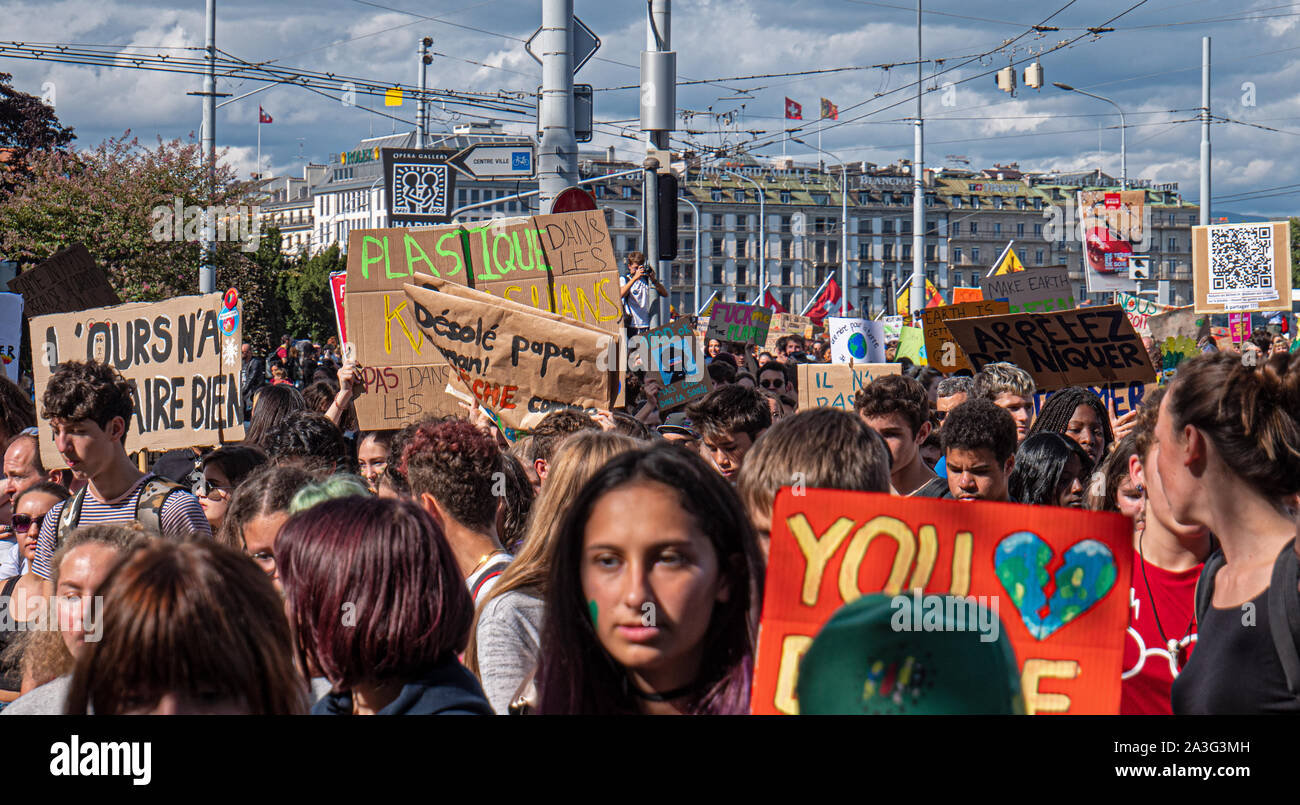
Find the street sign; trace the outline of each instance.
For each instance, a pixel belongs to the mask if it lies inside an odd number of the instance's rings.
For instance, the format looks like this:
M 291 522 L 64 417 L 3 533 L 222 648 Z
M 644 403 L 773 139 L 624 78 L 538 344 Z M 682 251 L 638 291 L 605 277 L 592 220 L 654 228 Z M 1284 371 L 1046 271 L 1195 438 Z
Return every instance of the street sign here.
M 534 146 L 530 143 L 518 144 L 474 144 L 463 150 L 448 160 L 453 167 L 472 179 L 512 178 L 531 178 L 535 173 L 536 164 Z
M 601 41 L 597 35 L 579 19 L 574 15 L 573 20 L 573 71 L 575 75 L 594 54 L 601 45 Z M 543 30 L 539 27 L 529 38 L 525 43 L 526 51 L 540 64 L 543 60 L 534 48 L 540 46 L 540 37 Z
M 569 187 L 564 190 L 553 199 L 550 214 L 583 211 L 597 211 L 597 206 L 590 193 L 579 187 Z
M 573 94 L 575 121 L 575 141 L 580 142 L 590 142 L 593 137 L 593 89 L 591 84 L 573 84 Z M 539 86 L 536 93 L 537 103 L 536 119 L 538 123 L 537 138 L 540 142 L 542 135 L 540 128 L 542 87 Z

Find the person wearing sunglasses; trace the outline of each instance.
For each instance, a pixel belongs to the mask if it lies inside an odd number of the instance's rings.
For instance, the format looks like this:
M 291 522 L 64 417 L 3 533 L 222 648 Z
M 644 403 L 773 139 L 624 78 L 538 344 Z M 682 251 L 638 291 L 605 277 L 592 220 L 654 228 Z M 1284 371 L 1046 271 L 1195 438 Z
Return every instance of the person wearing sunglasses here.
M 788 380 L 782 364 L 770 363 L 759 370 L 758 378 L 759 386 L 778 395 L 784 394 L 788 388 Z
M 199 502 L 214 534 L 221 528 L 235 488 L 251 473 L 267 461 L 266 455 L 258 448 L 241 445 L 232 445 L 220 448 L 202 458 L 198 465 L 199 477 L 195 480 L 192 490 Z
M 0 622 L 17 625 L 32 620 L 42 600 L 44 580 L 32 570 L 37 538 L 42 524 L 53 505 L 70 497 L 68 490 L 61 485 L 46 481 L 24 488 L 13 500 L 12 524 L 17 540 L 20 567 L 26 571 L 8 578 L 0 589 Z M 17 698 L 22 680 L 20 664 L 21 654 L 5 650 L 19 632 L 18 628 L 0 629 L 0 652 L 4 652 L 4 658 L 0 662 L 0 701 L 7 702 Z

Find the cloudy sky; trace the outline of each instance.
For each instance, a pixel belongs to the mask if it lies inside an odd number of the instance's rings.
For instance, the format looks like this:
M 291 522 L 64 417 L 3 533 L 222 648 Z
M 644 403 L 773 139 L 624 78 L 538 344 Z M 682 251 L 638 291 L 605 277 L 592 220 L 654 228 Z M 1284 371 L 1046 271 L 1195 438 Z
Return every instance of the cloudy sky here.
M 1240 122 L 1213 125 L 1215 209 L 1276 216 L 1295 214 L 1300 198 L 1300 161 L 1291 158 L 1300 144 L 1300 2 L 1198 0 L 928 0 L 923 33 L 925 64 L 926 161 L 931 165 L 1019 163 L 1023 169 L 1103 169 L 1119 175 L 1120 119 L 1109 104 L 1050 86 L 1055 80 L 1113 99 L 1127 114 L 1128 176 L 1178 183 L 1189 201 L 1198 197 L 1201 37 L 1212 36 L 1215 66 L 1211 103 L 1214 113 Z M 804 126 L 796 136 L 816 144 L 819 97 L 839 105 L 840 121 L 825 121 L 821 147 L 845 158 L 886 164 L 912 155 L 915 64 L 881 68 L 916 58 L 915 9 L 905 0 L 698 0 L 674 3 L 671 39 L 678 56 L 679 81 L 722 80 L 679 87 L 679 140 L 707 150 L 749 143 L 754 155 L 781 155 L 783 126 Z M 436 57 L 428 72 L 430 86 L 469 92 L 536 91 L 541 69 L 522 44 L 540 24 L 541 0 L 218 0 L 217 46 L 233 59 L 415 85 L 418 38 L 433 36 Z M 145 140 L 194 137 L 201 118 L 199 76 L 19 60 L 0 53 L 0 72 L 13 73 L 16 87 L 37 95 L 52 93 L 59 117 L 87 147 L 128 130 Z M 300 87 L 280 85 L 218 110 L 217 143 L 244 175 L 255 168 L 259 102 L 275 120 L 262 128 L 262 161 L 272 173 L 299 172 L 304 161 L 323 161 L 366 136 L 414 127 L 367 111 L 364 105 L 413 122 L 414 103 L 392 108 L 360 95 L 354 108 Z M 204 1 L 82 0 L 10 2 L 2 38 L 17 42 L 112 46 L 124 54 L 196 56 L 204 37 Z M 575 0 L 575 13 L 601 37 L 602 47 L 577 78 L 596 87 L 597 145 L 615 145 L 623 156 L 634 156 L 638 90 L 638 52 L 646 47 L 645 3 L 638 0 Z M 1047 83 L 1040 91 L 1021 86 L 1015 98 L 997 89 L 991 71 L 1040 53 Z M 435 110 L 434 132 L 483 114 L 509 120 L 509 131 L 532 131 L 533 121 L 468 107 Z M 239 95 L 264 85 L 247 77 L 219 81 L 218 91 Z M 802 103 L 804 122 L 783 121 L 783 98 Z M 809 147 L 787 141 L 786 154 L 814 159 Z M 1060 30 L 1037 33 L 1030 28 L 1044 22 Z M 1092 35 L 1086 29 L 1105 25 L 1116 30 Z

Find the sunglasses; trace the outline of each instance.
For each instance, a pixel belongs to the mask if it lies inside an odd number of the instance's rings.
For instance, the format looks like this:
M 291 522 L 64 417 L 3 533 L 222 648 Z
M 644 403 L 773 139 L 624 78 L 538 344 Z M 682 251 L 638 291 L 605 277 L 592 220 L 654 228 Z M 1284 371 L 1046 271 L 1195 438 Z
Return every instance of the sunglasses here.
M 761 387 L 769 389 L 778 388 L 782 388 L 785 383 L 784 379 L 778 379 L 772 380 L 765 379 L 760 381 Z
M 33 525 L 39 530 L 46 515 L 43 514 L 35 518 L 25 514 L 17 513 L 12 515 L 11 520 L 12 525 L 15 530 L 21 532 L 25 532 Z
M 196 497 L 203 497 L 215 501 L 219 501 L 230 495 L 233 490 L 227 487 L 223 487 L 213 484 L 205 478 L 201 478 L 193 482 L 192 491 Z

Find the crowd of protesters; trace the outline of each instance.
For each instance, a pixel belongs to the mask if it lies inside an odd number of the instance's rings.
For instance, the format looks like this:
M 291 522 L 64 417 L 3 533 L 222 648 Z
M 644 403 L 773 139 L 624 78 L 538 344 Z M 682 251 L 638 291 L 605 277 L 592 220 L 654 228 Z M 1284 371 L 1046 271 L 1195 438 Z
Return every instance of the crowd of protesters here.
M 783 336 L 773 352 L 708 341 L 705 351 L 712 391 L 682 409 L 660 412 L 658 372 L 631 372 L 620 411 L 554 411 L 512 444 L 482 411 L 424 419 L 396 431 L 360 431 L 351 405 L 359 373 L 332 341 L 321 347 L 287 337 L 267 356 L 244 346 L 245 440 L 236 444 L 162 454 L 147 471 L 124 448 L 134 412 L 130 384 L 106 364 L 70 361 L 58 366 L 34 400 L 0 379 L 0 445 L 4 446 L 0 514 L 0 697 L 6 713 L 506 714 L 738 714 L 748 712 L 775 495 L 797 475 L 808 487 L 1118 512 L 1132 521 L 1135 556 L 1122 685 L 1121 713 L 1300 712 L 1296 548 L 1300 460 L 1300 364 L 1284 337 L 1234 350 L 1209 348 L 1122 417 L 1088 388 L 1056 389 L 1038 406 L 1032 376 L 1008 362 L 950 376 L 911 364 L 858 390 L 851 410 L 798 409 L 798 364 L 826 359 L 827 341 Z M 867 635 L 880 604 L 870 596 L 837 615 L 810 657 L 824 657 L 845 634 Z M 1014 683 L 956 704 L 956 712 L 1016 712 Z M 624 290 L 639 329 L 650 303 L 644 272 L 630 271 Z M 47 421 L 62 469 L 47 469 L 35 425 Z M 798 684 L 810 712 L 820 700 L 812 670 Z M 1239 610 L 1249 603 L 1260 622 L 1244 628 Z

